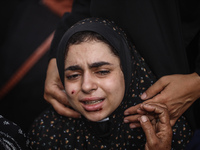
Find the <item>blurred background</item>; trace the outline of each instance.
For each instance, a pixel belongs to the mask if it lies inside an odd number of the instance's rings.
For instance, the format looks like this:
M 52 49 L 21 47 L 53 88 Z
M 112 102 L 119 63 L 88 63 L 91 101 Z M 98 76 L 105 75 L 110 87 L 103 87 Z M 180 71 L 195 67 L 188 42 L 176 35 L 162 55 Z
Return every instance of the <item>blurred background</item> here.
M 0 39 L 0 62 L 1 66 L 0 73 L 0 88 L 3 88 L 4 86 L 18 69 L 24 62 L 49 36 L 56 28 L 62 15 L 66 12 L 66 13 L 70 13 L 71 11 L 73 0 L 10 0 L 8 1 L 2 1 L 0 7 L 1 22 Z M 48 63 L 48 50 L 27 73 L 7 94 L 0 98 L 0 115 L 2 115 L 6 118 L 16 123 L 26 132 L 33 121 L 41 112 L 50 105 L 43 99 L 45 76 L 46 78 L 46 71 Z

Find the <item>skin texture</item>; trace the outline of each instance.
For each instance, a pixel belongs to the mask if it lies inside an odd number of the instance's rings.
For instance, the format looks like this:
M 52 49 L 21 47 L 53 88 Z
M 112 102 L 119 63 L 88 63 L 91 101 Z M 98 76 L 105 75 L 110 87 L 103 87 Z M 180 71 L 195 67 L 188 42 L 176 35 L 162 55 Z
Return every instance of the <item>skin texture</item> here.
M 138 118 L 138 120 L 145 133 L 147 141 L 145 145 L 145 150 L 156 150 L 154 149 L 170 150 L 171 148 L 172 133 L 172 129 L 169 120 L 170 122 L 169 114 L 167 108 L 167 106 L 162 104 L 156 103 L 148 103 L 146 104 L 140 104 L 140 106 L 137 111 L 142 116 Z
M 144 101 L 146 102 L 150 101 L 162 103 L 167 105 L 169 111 L 170 117 L 170 122 L 172 126 L 178 118 L 180 116 L 184 113 L 184 111 L 188 109 L 195 100 L 200 97 L 200 76 L 196 73 L 185 75 L 179 75 L 181 74 L 165 76 L 161 78 L 151 87 L 145 92 L 147 96 L 142 96 Z M 71 109 L 67 107 L 69 104 L 67 98 L 65 94 L 62 90 L 64 89 L 60 80 L 56 64 L 56 59 L 51 59 L 48 66 L 47 74 L 45 84 L 45 88 L 44 97 L 47 102 L 49 102 L 60 115 L 76 118 L 80 117 L 80 114 Z M 127 109 L 123 114 L 127 115 L 133 114 L 135 117 L 133 118 L 126 117 L 124 121 L 128 123 L 133 122 L 135 123 L 129 125 L 135 127 L 140 126 L 138 119 L 139 116 L 136 111 L 139 107 L 139 105 Z M 157 95 L 154 98 L 153 95 Z
M 171 149 L 172 131 L 170 123 L 169 113 L 168 113 L 166 105 L 158 103 L 149 103 L 147 104 L 139 104 L 136 113 L 140 115 L 137 119 L 140 125 L 143 129 L 145 133 L 147 140 L 145 146 L 145 150 L 152 150 L 156 149 L 169 150 Z M 103 90 L 105 86 L 105 81 L 104 84 L 100 84 L 98 88 L 96 87 L 95 82 L 91 82 L 88 75 L 87 76 L 83 73 L 77 76 L 75 72 L 75 79 L 80 81 L 68 81 L 71 82 L 76 82 L 80 85 L 66 89 L 66 94 L 68 95 L 68 101 L 71 97 L 71 103 L 75 104 L 77 95 L 79 97 L 85 96 L 87 97 L 96 92 L 100 90 L 100 93 L 103 92 L 103 95 L 111 95 Z M 90 49 L 84 51 L 84 53 L 77 53 L 75 52 L 80 52 L 79 49 L 75 50 L 72 46 L 70 50 L 69 49 L 68 57 L 73 60 L 68 64 L 66 61 L 65 68 L 71 65 L 76 65 L 80 63 L 83 64 L 82 68 L 91 75 L 93 80 L 98 81 L 99 76 L 97 72 L 94 72 L 88 67 L 90 63 L 98 61 L 95 57 L 96 56 L 95 52 L 92 54 Z M 110 51 L 104 48 L 105 54 L 102 50 L 103 54 L 102 55 L 98 55 L 103 57 L 101 60 L 109 56 L 108 60 L 112 60 L 117 62 L 117 67 L 115 68 L 118 73 L 119 77 L 122 81 L 120 82 L 124 83 L 123 73 L 119 67 L 119 61 L 117 57 L 113 55 Z M 65 88 L 61 85 L 63 84 L 57 85 L 56 82 L 53 85 L 56 87 L 60 87 L 56 90 L 60 91 L 63 97 L 66 97 L 65 92 L 60 90 Z M 69 109 L 62 104 L 60 108 L 60 104 L 54 97 L 51 102 L 55 105 L 54 101 L 59 103 L 55 108 Z M 90 115 L 90 112 L 85 111 L 85 116 L 89 115 L 91 121 L 96 112 L 95 112 Z M 65 73 L 66 78 L 64 79 L 67 80 L 71 78 L 67 71 Z M 95 115 L 100 116 L 97 120 L 100 120 L 106 116 L 102 116 L 101 113 Z M 77 56 L 84 59 L 76 60 L 71 57 Z M 70 112 L 74 115 L 76 112 L 73 113 L 71 109 L 65 112 Z M 87 85 L 94 85 L 85 87 L 85 82 L 87 82 Z M 82 109 L 80 104 L 80 111 L 84 110 L 83 111 L 83 115 L 85 110 Z M 66 81 L 64 82 L 67 84 L 73 84 Z M 85 75 L 87 80 L 83 81 L 84 77 Z M 84 64 L 81 60 L 87 61 Z M 55 72 L 55 70 L 47 69 L 52 71 Z M 75 48 L 81 45 L 76 45 Z M 82 51 L 84 46 L 81 46 Z M 93 55 L 94 53 L 94 57 L 89 57 Z M 58 84 L 60 81 L 58 77 Z M 88 59 L 88 57 L 92 58 L 93 59 Z M 89 43 L 83 43 L 87 45 Z M 116 77 L 115 71 L 113 71 Z M 112 81 L 111 85 L 112 83 L 117 84 Z M 70 105 L 67 102 L 66 105 Z M 107 110 L 106 113 L 110 113 Z M 119 99 L 119 104 L 121 101 Z M 76 55 L 72 54 L 76 53 Z M 107 79 L 110 80 L 106 76 Z M 75 102 L 72 101 L 75 100 Z M 105 46 L 107 45 L 102 45 Z M 103 78 L 105 77 L 100 77 Z M 81 79 L 81 84 L 80 82 Z M 120 89 L 121 91 L 121 86 Z
M 46 79 L 45 82 L 45 91 L 44 96 L 45 100 L 52 105 L 59 115 L 67 116 L 75 118 L 79 118 L 82 116 L 76 111 L 75 111 L 68 107 L 70 105 L 67 98 L 65 93 L 64 90 L 64 86 L 63 86 L 61 81 L 59 75 L 56 63 L 56 59 L 51 59 L 48 66 Z
M 144 103 L 154 102 L 166 104 L 168 108 L 170 116 L 170 124 L 173 126 L 177 120 L 193 103 L 197 99 L 200 97 L 200 78 L 198 74 L 194 73 L 193 74 L 183 75 L 173 75 L 165 76 L 160 79 L 145 92 L 141 97 L 141 98 L 146 101 Z M 137 110 L 140 106 L 139 105 L 131 107 L 124 112 L 125 115 L 134 115 L 134 117 L 130 117 L 130 116 L 124 118 L 125 122 L 128 123 L 133 122 L 129 125 L 132 127 L 139 127 L 140 125 L 138 121 L 138 117 L 141 116 L 137 114 Z
M 113 112 L 120 104 L 124 96 L 125 88 L 124 76 L 120 66 L 120 61 L 118 57 L 114 55 L 108 45 L 102 42 L 94 41 L 89 41 L 78 44 L 69 46 L 69 49 L 66 57 L 65 64 L 65 89 L 68 100 L 71 106 L 89 120 L 94 121 L 99 121 L 105 118 Z

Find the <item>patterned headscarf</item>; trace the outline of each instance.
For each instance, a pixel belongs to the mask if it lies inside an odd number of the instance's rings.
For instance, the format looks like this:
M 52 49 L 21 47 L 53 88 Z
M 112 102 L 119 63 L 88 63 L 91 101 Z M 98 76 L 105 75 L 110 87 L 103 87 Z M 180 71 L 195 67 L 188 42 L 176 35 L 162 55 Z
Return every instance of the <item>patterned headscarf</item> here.
M 64 84 L 64 60 L 67 42 L 71 36 L 80 31 L 92 31 L 97 33 L 104 37 L 115 49 L 119 55 L 125 80 L 125 86 L 126 92 L 120 105 L 108 118 L 110 120 L 102 122 L 92 122 L 83 117 L 79 119 L 69 118 L 58 115 L 52 108 L 42 114 L 35 122 L 30 133 L 30 139 L 33 148 L 46 148 L 85 149 L 134 149 L 143 149 L 146 142 L 145 134 L 141 128 L 131 129 L 128 124 L 123 122 L 125 110 L 130 107 L 141 103 L 140 95 L 152 85 L 156 79 L 142 58 L 135 49 L 133 45 L 128 41 L 124 32 L 112 22 L 104 19 L 96 18 L 89 18 L 79 22 L 70 28 L 64 35 L 60 43 L 58 48 L 57 63 L 60 76 L 63 84 Z M 179 139 L 178 132 L 180 129 L 182 136 L 189 131 L 185 130 L 188 126 L 182 117 L 177 124 L 174 133 L 173 141 L 177 144 Z M 184 143 L 188 140 L 187 136 L 184 137 L 178 149 L 181 149 Z M 183 129 L 179 127 L 185 125 Z
M 91 19 L 90 17 L 90 19 L 86 19 L 80 22 L 79 22 L 73 26 L 64 34 L 58 47 L 57 60 L 58 68 L 61 80 L 64 86 L 64 63 L 66 47 L 67 43 L 71 36 L 78 32 L 85 31 L 92 31 L 97 33 L 104 37 L 117 51 L 119 55 L 124 74 L 126 87 L 127 87 L 127 89 L 131 79 L 131 73 L 132 67 L 131 60 L 131 56 L 128 44 L 125 35 L 121 29 L 114 25 L 114 23 L 107 20 L 103 20 L 96 18 Z
M 143 58 L 135 51 L 134 46 L 129 43 L 126 36 L 124 32 L 112 22 L 104 19 L 96 18 L 88 18 L 77 23 L 68 30 L 64 35 L 59 45 L 58 50 L 57 61 L 59 73 L 64 86 L 64 63 L 66 47 L 67 43 L 71 36 L 78 32 L 83 31 L 92 31 L 97 33 L 104 37 L 115 49 L 119 55 L 125 80 L 126 94 L 121 104 L 109 118 L 109 122 L 112 124 L 109 126 L 113 128 L 108 132 L 110 133 L 109 137 L 114 140 L 111 140 L 111 145 L 115 147 L 117 144 L 121 143 L 120 148 L 123 144 L 126 148 L 128 143 L 134 143 L 137 145 L 144 145 L 145 138 L 141 129 L 138 129 L 139 132 L 132 130 L 128 127 L 128 125 L 123 123 L 123 113 L 125 109 L 136 104 L 141 103 L 139 96 L 145 90 L 152 84 L 155 79 L 151 72 L 144 62 Z M 95 137 L 94 136 L 97 130 L 92 128 L 98 123 L 89 122 L 91 121 L 84 120 L 84 124 L 86 124 L 88 128 L 83 131 L 88 132 L 87 136 L 90 142 L 93 146 L 101 145 L 102 147 L 106 146 Z M 138 138 L 138 142 L 134 141 Z M 90 134 L 89 132 L 93 133 L 94 135 Z M 97 143 L 93 145 L 92 143 Z

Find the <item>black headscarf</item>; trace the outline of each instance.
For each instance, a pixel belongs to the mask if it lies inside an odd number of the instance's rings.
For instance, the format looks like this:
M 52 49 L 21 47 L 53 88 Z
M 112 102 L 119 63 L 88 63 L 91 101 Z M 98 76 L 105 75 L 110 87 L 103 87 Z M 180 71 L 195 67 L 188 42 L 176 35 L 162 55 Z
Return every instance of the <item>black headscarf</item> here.
M 90 19 L 86 19 L 80 22 L 79 22 L 70 28 L 63 36 L 60 43 L 59 42 L 57 57 L 57 64 L 61 80 L 64 86 L 64 63 L 66 47 L 67 43 L 71 36 L 78 32 L 85 31 L 90 31 L 95 32 L 99 34 L 105 38 L 117 51 L 119 55 L 124 75 L 126 88 L 129 84 L 131 80 L 131 73 L 132 67 L 131 60 L 131 56 L 127 41 L 125 36 L 120 35 L 124 33 L 116 26 L 115 27 L 113 22 L 108 22 L 108 21 L 95 18 L 91 19 L 90 17 Z
M 128 41 L 124 32 L 112 22 L 105 19 L 95 18 L 89 18 L 79 22 L 70 28 L 64 35 L 60 43 L 58 48 L 57 63 L 60 76 L 63 84 L 64 84 L 64 61 L 67 42 L 72 35 L 81 31 L 93 31 L 103 36 L 115 49 L 119 55 L 125 80 L 125 85 L 126 93 L 119 107 L 108 117 L 110 120 L 102 122 L 92 122 L 83 117 L 81 119 L 67 118 L 59 115 L 52 109 L 47 111 L 36 120 L 30 133 L 33 148 L 46 148 L 55 146 L 68 149 L 143 149 L 146 142 L 145 136 L 141 128 L 130 129 L 129 124 L 125 124 L 123 121 L 124 117 L 124 111 L 128 108 L 142 102 L 140 95 L 155 82 L 156 79 L 151 71 L 145 63 L 143 58 L 139 55 L 132 44 Z M 174 143 L 176 148 L 182 149 L 184 144 L 186 143 L 189 138 L 188 134 L 189 130 L 185 120 L 182 117 L 177 124 L 174 132 L 175 136 L 173 138 Z M 184 137 L 179 145 L 177 144 L 180 137 L 179 134 L 179 130 Z M 38 135 L 42 136 L 41 142 L 38 142 Z M 54 139 L 48 141 L 50 136 Z M 45 145 L 40 147 L 37 145 Z M 184 130 L 182 129 L 184 124 Z M 38 143 L 40 144 L 33 144 Z
M 64 62 L 67 43 L 71 36 L 78 32 L 83 31 L 90 31 L 98 33 L 102 36 L 112 45 L 119 55 L 123 73 L 124 74 L 126 95 L 120 106 L 113 113 L 109 118 L 109 127 L 111 127 L 106 134 L 100 134 L 104 132 L 97 126 L 104 123 L 97 123 L 88 121 L 84 119 L 88 128 L 95 134 L 100 131 L 97 136 L 99 138 L 103 138 L 106 143 L 113 141 L 112 146 L 117 143 L 119 143 L 115 141 L 120 141 L 121 144 L 122 140 L 124 145 L 127 145 L 128 140 L 129 136 L 135 136 L 134 138 L 141 136 L 135 144 L 144 145 L 145 138 L 140 128 L 140 132 L 131 132 L 131 131 L 127 124 L 123 124 L 123 113 L 125 109 L 129 107 L 137 104 L 141 102 L 139 95 L 152 84 L 155 79 L 143 60 L 135 50 L 133 46 L 128 41 L 126 36 L 124 32 L 112 22 L 104 19 L 96 18 L 88 18 L 77 23 L 73 26 L 64 34 L 58 47 L 57 60 L 57 64 L 61 80 L 64 86 Z M 96 143 L 94 139 L 92 143 Z M 107 134 L 109 138 L 107 139 L 106 138 Z M 111 138 L 112 140 L 108 139 Z

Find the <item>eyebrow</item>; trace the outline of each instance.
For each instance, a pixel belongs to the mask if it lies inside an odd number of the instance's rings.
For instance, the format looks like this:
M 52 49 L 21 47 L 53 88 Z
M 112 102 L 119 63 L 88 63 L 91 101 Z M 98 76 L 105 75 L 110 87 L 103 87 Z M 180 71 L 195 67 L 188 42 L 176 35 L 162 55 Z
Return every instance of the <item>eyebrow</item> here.
M 101 62 L 96 62 L 91 64 L 91 65 L 88 66 L 91 68 L 96 68 L 106 65 L 112 65 L 112 64 L 108 62 L 100 61 Z
M 65 71 L 69 70 L 73 71 L 74 70 L 82 70 L 80 66 L 78 65 L 73 65 L 75 66 L 70 66 L 65 69 Z
M 108 62 L 100 61 L 101 62 L 96 62 L 89 65 L 89 68 L 96 68 L 106 65 L 112 65 L 112 64 Z M 65 71 L 70 70 L 72 71 L 77 70 L 84 70 L 78 65 L 72 65 L 74 66 L 70 66 L 65 69 Z

